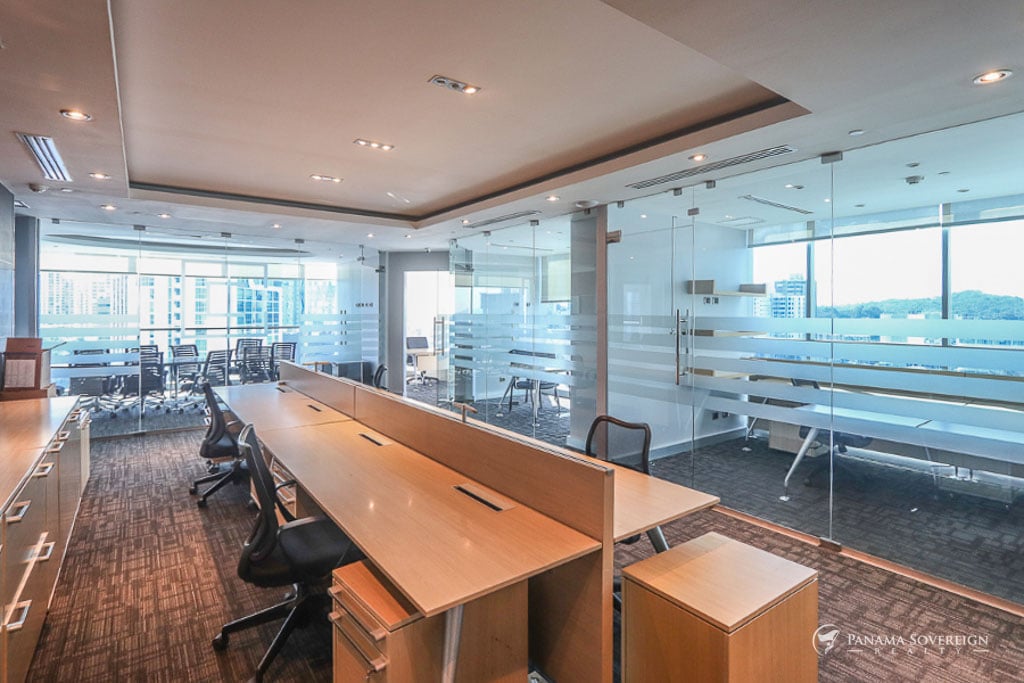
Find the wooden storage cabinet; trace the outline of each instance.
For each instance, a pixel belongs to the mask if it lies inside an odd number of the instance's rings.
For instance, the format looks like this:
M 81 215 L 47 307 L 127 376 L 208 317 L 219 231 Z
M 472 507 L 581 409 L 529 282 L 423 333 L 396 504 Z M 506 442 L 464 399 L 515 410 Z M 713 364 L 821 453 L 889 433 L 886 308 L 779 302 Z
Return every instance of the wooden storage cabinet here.
M 817 626 L 817 571 L 712 532 L 623 569 L 623 683 L 672 683 L 677 681 L 783 683 L 813 682 L 817 680 L 817 655 L 813 647 L 813 635 Z
M 74 519 L 81 498 L 83 459 L 88 457 L 88 416 L 81 411 L 67 412 L 59 428 L 46 445 L 40 445 L 46 437 L 37 431 L 40 425 L 22 420 L 11 425 L 0 407 L 0 430 L 13 435 L 12 441 L 27 446 L 8 453 L 0 465 L 0 535 L 0 567 L 0 592 L 3 608 L 0 630 L 0 679 L 4 683 L 21 683 L 26 676 L 42 629 Z M 61 410 L 61 404 L 53 402 L 49 408 Z
M 334 571 L 334 586 L 330 589 L 333 609 L 330 616 L 333 627 L 334 682 L 369 681 L 376 683 L 417 683 L 442 680 L 445 622 L 444 614 L 426 618 L 366 561 L 344 566 Z M 524 581 L 468 603 L 464 609 L 462 632 L 455 680 L 461 683 L 521 683 L 527 679 L 527 585 Z

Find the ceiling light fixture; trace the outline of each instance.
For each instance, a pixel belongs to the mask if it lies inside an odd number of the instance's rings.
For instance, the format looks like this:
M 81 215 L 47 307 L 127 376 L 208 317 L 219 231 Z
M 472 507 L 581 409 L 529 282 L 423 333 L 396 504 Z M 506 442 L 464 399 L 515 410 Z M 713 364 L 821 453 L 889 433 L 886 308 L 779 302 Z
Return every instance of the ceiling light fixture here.
M 352 141 L 353 143 L 364 147 L 369 147 L 374 149 L 378 149 L 382 151 L 390 151 L 396 148 L 394 145 L 366 139 L 358 138 Z
M 443 75 L 435 74 L 429 78 L 431 83 L 447 90 L 454 90 L 465 95 L 474 95 L 480 91 L 480 87 L 476 85 L 471 85 Z
M 555 195 L 550 195 L 546 197 L 546 201 L 551 202 L 556 202 L 560 200 L 560 197 Z
M 76 121 L 88 121 L 92 120 L 92 116 L 80 110 L 74 109 L 61 109 L 60 114 L 64 117 Z
M 703 153 L 696 153 L 696 154 L 689 156 L 689 160 L 696 162 L 702 162 L 707 160 L 708 156 Z
M 477 94 L 482 88 L 442 75 L 434 75 L 429 80 L 429 82 L 443 88 L 469 95 Z
M 157 215 L 162 219 L 167 219 L 171 218 L 171 214 L 164 212 Z
M 804 189 L 804 185 L 788 183 L 783 186 L 787 189 L 793 189 L 800 190 Z
M 1009 69 L 1004 68 L 987 71 L 973 78 L 973 84 L 978 85 L 986 85 L 1002 81 L 1013 75 L 1013 71 Z
M 111 180 L 111 175 L 105 173 L 99 172 L 90 172 L 89 177 L 96 180 Z
M 73 193 L 75 189 L 68 187 L 62 187 L 64 188 L 60 188 L 60 192 L 67 193 Z
M 277 223 L 272 224 L 272 226 L 273 229 L 279 229 L 282 227 L 281 224 Z
M 468 219 L 462 219 L 461 224 L 464 225 L 468 225 L 470 224 L 470 220 Z
M 315 181 L 327 182 L 338 183 L 342 182 L 342 179 L 338 177 L 322 174 L 315 174 L 311 174 L 310 178 Z
M 848 130 L 848 135 L 852 137 L 855 137 L 863 135 L 865 131 L 862 129 L 853 129 L 849 131 Z
M 100 206 L 100 208 L 107 211 L 113 211 L 117 210 L 117 206 L 110 204 L 104 204 Z
M 412 234 L 406 234 L 405 237 L 405 239 L 410 239 L 412 238 Z
M 367 236 L 367 238 L 374 238 L 374 234 L 372 233 L 368 233 Z

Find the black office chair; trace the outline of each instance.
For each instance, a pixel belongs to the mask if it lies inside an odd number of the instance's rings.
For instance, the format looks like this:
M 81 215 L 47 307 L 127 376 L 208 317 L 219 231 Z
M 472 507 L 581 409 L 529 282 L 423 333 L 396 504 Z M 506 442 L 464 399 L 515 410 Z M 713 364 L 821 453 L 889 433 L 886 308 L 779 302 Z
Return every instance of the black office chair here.
M 202 378 L 204 382 L 216 386 L 230 385 L 229 377 L 230 363 L 232 354 L 231 350 L 213 350 L 207 352 L 202 372 Z
M 834 456 L 847 453 L 848 447 L 861 448 L 868 446 L 874 440 L 870 437 L 843 432 L 832 431 L 831 436 L 832 451 Z M 831 463 L 836 473 L 841 475 L 843 479 L 851 481 L 855 487 L 862 488 L 865 482 L 865 476 L 849 467 L 836 457 L 832 457 Z M 804 482 L 805 486 L 813 486 L 815 481 L 827 475 L 830 466 L 830 458 L 821 458 L 805 478 Z M 814 380 L 791 378 L 792 385 L 796 387 L 809 387 L 815 389 L 820 389 L 819 383 Z M 799 436 L 805 439 L 811 428 L 803 425 L 799 430 Z
M 514 390 L 519 389 L 524 391 L 525 402 L 531 401 L 534 388 L 534 380 L 512 376 L 506 392 L 508 396 L 508 411 L 511 412 L 514 401 Z M 546 391 L 552 391 L 558 412 L 561 413 L 560 397 L 558 391 L 558 383 L 549 381 L 537 381 L 539 385 L 538 395 Z M 521 355 L 536 358 L 546 358 L 553 359 L 557 357 L 554 353 L 536 352 L 518 349 L 512 349 L 508 352 L 513 355 Z M 542 404 L 538 404 L 538 410 L 542 409 Z
M 243 384 L 252 383 L 261 383 L 271 381 L 274 375 L 272 352 L 271 347 L 259 346 L 249 346 L 242 349 L 242 357 L 238 361 L 240 379 Z
M 372 386 L 378 389 L 387 389 L 384 385 L 384 376 L 387 372 L 387 368 L 384 364 L 380 364 L 374 372 L 372 380 Z
M 200 447 L 200 456 L 208 460 L 208 475 L 195 480 L 188 491 L 193 495 L 198 494 L 200 485 L 213 482 L 211 486 L 202 493 L 197 501 L 197 506 L 201 508 L 206 507 L 206 499 L 215 492 L 229 483 L 240 483 L 245 480 L 246 469 L 238 447 L 238 434 L 240 430 L 240 423 L 236 420 L 228 420 L 221 409 L 211 385 L 207 382 L 203 386 L 210 422 L 207 432 Z M 222 467 L 225 462 L 227 467 Z
M 628 422 L 606 415 L 599 415 L 591 424 L 585 444 L 585 454 L 650 475 L 649 457 L 652 434 L 648 424 Z M 648 537 L 656 553 L 664 552 L 669 547 L 659 526 L 647 531 Z M 621 609 L 621 592 L 620 579 L 616 577 L 613 598 L 615 609 Z M 621 543 L 632 544 L 640 540 L 640 534 L 622 540 Z
M 277 498 L 274 482 L 257 439 L 253 425 L 244 426 L 239 438 L 240 449 L 251 472 L 259 503 L 260 511 L 249 537 L 244 546 L 238 566 L 238 575 L 242 580 L 260 587 L 278 587 L 292 585 L 294 589 L 284 601 L 255 613 L 225 624 L 212 642 L 214 650 L 223 650 L 229 645 L 229 634 L 284 617 L 285 621 L 261 660 L 252 681 L 260 681 L 294 628 L 330 605 L 330 600 L 325 591 L 334 568 L 365 557 L 343 532 L 326 517 L 308 517 L 295 520 Z M 287 523 L 280 525 L 275 509 L 281 512 Z M 289 485 L 295 482 L 287 482 L 278 486 Z
M 271 359 L 273 371 L 273 379 L 279 379 L 279 367 L 281 361 L 295 361 L 296 357 L 296 342 L 276 342 L 271 345 Z

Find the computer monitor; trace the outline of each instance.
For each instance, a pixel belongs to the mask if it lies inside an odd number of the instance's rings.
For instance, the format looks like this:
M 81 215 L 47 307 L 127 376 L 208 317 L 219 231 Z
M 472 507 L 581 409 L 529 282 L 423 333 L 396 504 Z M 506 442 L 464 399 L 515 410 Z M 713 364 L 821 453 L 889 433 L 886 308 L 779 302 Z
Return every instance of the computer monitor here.
M 429 348 L 427 337 L 423 336 L 406 337 L 406 348 L 412 350 L 425 349 Z

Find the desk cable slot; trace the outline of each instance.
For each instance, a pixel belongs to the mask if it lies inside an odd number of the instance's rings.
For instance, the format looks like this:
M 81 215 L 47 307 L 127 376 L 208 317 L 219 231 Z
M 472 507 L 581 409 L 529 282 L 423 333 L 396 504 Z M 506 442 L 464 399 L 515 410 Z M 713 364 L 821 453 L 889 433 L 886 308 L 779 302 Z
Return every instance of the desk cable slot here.
M 514 506 L 509 501 L 503 501 L 495 502 L 485 497 L 485 492 L 469 484 L 460 484 L 452 487 L 458 492 L 465 495 L 496 512 L 504 511 Z
M 276 386 L 275 389 L 280 392 L 283 393 L 287 393 L 289 392 L 285 389 L 279 386 Z
M 323 411 L 319 408 L 311 404 L 307 404 L 307 407 L 317 412 L 321 412 Z
M 373 437 L 366 433 L 359 433 L 359 437 L 360 436 L 374 444 L 378 446 L 384 446 L 385 444 Z

